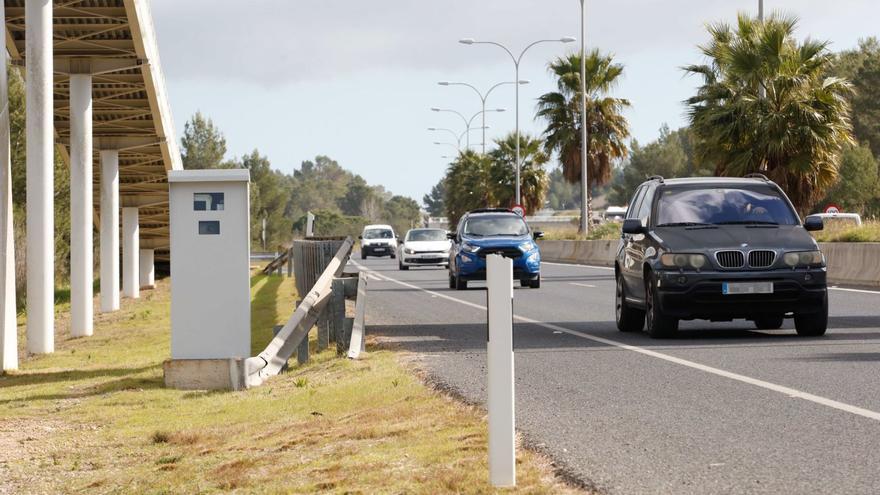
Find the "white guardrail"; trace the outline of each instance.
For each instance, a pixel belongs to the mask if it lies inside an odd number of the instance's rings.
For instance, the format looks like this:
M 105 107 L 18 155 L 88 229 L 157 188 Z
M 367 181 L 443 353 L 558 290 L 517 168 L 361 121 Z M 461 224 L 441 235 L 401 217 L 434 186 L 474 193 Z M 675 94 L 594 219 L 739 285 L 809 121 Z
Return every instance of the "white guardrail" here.
M 310 330 L 321 318 L 340 331 L 334 332 L 338 343 L 342 341 L 349 341 L 348 357 L 357 359 L 364 350 L 367 280 L 364 274 L 358 273 L 356 277 L 340 278 L 350 255 L 353 244 L 352 238 L 346 238 L 317 280 L 302 300 L 290 318 L 265 349 L 257 356 L 246 359 L 243 366 L 243 379 L 238 381 L 238 385 L 248 388 L 259 386 L 267 379 L 280 373 L 292 356 L 299 350 L 308 345 L 307 337 Z M 351 324 L 351 332 L 345 331 L 344 298 L 347 280 L 357 280 L 356 305 L 355 315 Z

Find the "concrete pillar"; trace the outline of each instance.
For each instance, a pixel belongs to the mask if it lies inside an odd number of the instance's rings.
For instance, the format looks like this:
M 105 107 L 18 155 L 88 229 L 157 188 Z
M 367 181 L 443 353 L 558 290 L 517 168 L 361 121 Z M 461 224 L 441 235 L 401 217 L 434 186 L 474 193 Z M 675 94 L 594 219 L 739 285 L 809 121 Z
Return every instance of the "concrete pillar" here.
M 26 134 L 27 242 L 27 348 L 30 353 L 50 353 L 54 351 L 54 242 L 53 189 L 54 141 L 53 118 L 53 56 L 52 37 L 53 33 L 52 0 L 25 0 L 26 45 Z
M 71 267 L 71 333 L 74 338 L 93 335 L 93 166 L 92 119 L 92 77 L 88 74 L 70 74 L 70 151 L 71 243 L 70 247 Z
M 122 264 L 123 272 L 122 276 L 123 296 L 136 299 L 139 298 L 139 258 L 140 254 L 139 241 L 139 211 L 137 207 L 124 207 L 122 211 L 123 243 L 122 252 L 123 263 Z
M 155 282 L 154 249 L 140 249 L 139 268 L 139 284 L 141 288 L 155 288 Z
M 15 275 L 11 173 L 10 136 L 10 119 L 8 103 L 8 77 L 6 69 L 6 53 L 4 49 L 0 58 L 2 68 L 0 72 L 0 197 L 0 268 L 0 371 L 13 370 L 18 369 L 17 341 Z M 0 8 L 0 24 L 5 25 L 5 9 Z
M 101 159 L 100 248 L 100 299 L 102 312 L 110 312 L 118 310 L 120 306 L 119 277 L 119 181 L 118 168 L 119 158 L 117 150 L 101 150 Z

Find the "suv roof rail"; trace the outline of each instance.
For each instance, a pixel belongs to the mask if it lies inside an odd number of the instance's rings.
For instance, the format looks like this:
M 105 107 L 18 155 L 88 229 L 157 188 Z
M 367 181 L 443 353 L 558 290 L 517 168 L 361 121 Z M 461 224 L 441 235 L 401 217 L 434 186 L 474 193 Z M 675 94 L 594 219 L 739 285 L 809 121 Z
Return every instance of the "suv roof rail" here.
M 759 173 L 749 173 L 744 176 L 744 178 L 760 179 L 766 182 L 770 182 L 770 180 L 766 175 Z
M 478 208 L 467 212 L 468 214 L 475 213 L 497 213 L 501 212 L 508 213 L 512 211 L 507 208 Z
M 650 181 L 656 180 L 662 183 L 663 181 L 664 183 L 664 177 L 663 177 L 659 175 L 654 175 L 652 176 L 651 176 L 647 179 Z

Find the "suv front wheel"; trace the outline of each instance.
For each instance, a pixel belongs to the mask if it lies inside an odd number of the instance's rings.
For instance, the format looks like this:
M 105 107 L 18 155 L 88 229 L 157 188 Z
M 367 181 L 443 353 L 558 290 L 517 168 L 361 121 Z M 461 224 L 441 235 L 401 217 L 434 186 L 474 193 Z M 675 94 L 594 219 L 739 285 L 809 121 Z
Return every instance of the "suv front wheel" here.
M 645 321 L 645 311 L 630 306 L 626 300 L 626 293 L 622 275 L 618 274 L 616 278 L 615 312 L 617 328 L 623 332 L 638 332 L 643 329 Z
M 815 313 L 795 314 L 794 321 L 797 334 L 801 336 L 810 336 L 815 337 L 822 336 L 826 333 L 828 321 L 828 298 L 826 289 L 822 306 L 819 312 Z
M 645 282 L 646 286 L 646 332 L 653 338 L 666 338 L 672 336 L 677 332 L 679 323 L 678 319 L 667 316 L 663 313 L 662 307 L 658 295 L 657 284 L 655 278 L 652 273 L 647 273 Z

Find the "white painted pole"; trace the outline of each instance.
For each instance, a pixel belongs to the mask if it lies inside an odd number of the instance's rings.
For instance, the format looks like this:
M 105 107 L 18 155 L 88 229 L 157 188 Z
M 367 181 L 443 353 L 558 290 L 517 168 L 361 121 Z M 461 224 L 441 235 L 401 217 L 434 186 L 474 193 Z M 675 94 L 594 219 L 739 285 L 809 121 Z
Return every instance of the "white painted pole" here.
M 155 276 L 154 253 L 154 249 L 140 249 L 139 270 L 139 283 L 141 288 L 155 288 Z
M 307 212 L 307 220 L 306 233 L 306 237 L 314 237 L 314 227 L 315 215 L 310 212 Z
M 100 289 L 101 311 L 106 313 L 118 310 L 120 306 L 119 277 L 119 181 L 118 168 L 119 158 L 117 150 L 101 150 L 101 197 L 100 210 L 101 214 L 100 223 Z
M 93 185 L 92 96 L 92 78 L 90 74 L 70 74 L 70 183 L 71 205 L 71 243 L 70 247 L 71 267 L 71 333 L 74 338 L 93 335 Z
M 14 370 L 18 368 L 15 272 L 14 248 L 12 186 L 10 140 L 10 120 L 8 96 L 8 75 L 6 69 L 6 52 L 4 49 L 0 58 L 2 65 L 0 69 L 0 194 L 4 195 L 0 203 L 0 371 Z M 0 8 L 0 23 L 5 26 L 5 9 Z
M 513 342 L 513 269 L 512 260 L 498 255 L 490 255 L 486 257 L 487 268 L 489 341 L 487 351 L 488 385 L 489 459 L 490 481 L 494 487 L 512 487 L 516 484 L 515 461 L 514 361 Z
M 54 247 L 53 176 L 54 168 L 53 91 L 52 0 L 26 0 L 25 6 L 26 40 L 26 153 L 27 171 L 26 175 L 27 199 L 27 351 L 36 354 L 54 352 Z
M 586 0 L 580 0 L 581 10 L 581 33 L 580 70 L 581 78 L 580 85 L 581 99 L 580 103 L 581 125 L 581 208 L 580 231 L 582 235 L 586 236 L 589 232 L 590 221 L 589 200 L 590 190 L 588 176 L 588 128 L 586 82 Z
M 139 268 L 138 266 L 140 253 L 139 242 L 139 211 L 137 207 L 124 207 L 122 211 L 123 237 L 123 246 L 122 250 L 123 262 L 123 275 L 122 279 L 123 291 L 123 296 L 135 299 L 139 297 Z

